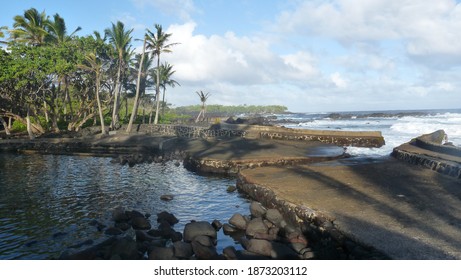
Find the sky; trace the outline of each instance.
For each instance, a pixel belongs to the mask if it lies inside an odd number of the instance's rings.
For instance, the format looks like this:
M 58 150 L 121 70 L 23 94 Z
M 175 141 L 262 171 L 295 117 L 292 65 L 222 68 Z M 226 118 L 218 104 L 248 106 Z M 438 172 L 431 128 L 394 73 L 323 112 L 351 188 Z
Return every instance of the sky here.
M 330 112 L 337 111 L 447 109 L 461 108 L 461 4 L 454 0 L 241 0 L 75 0 L 21 0 L 9 1 L 1 0 L 0 26 L 12 27 L 14 15 L 23 15 L 25 10 L 33 7 L 51 16 L 57 13 L 65 19 L 69 31 L 82 27 L 78 35 L 85 36 L 97 31 L 102 32 L 112 24 L 122 20 L 128 28 L 133 28 L 133 39 L 142 38 L 146 29 L 155 30 L 154 24 L 161 24 L 166 33 L 171 33 L 170 43 L 180 43 L 172 47 L 172 53 L 162 54 L 160 59 L 172 65 L 176 71 L 173 77 L 181 86 L 167 89 L 167 101 L 175 106 L 200 104 L 196 91 L 211 92 L 208 104 L 239 105 L 286 105 L 291 112 Z M 141 41 L 133 41 L 132 46 L 140 50 Z

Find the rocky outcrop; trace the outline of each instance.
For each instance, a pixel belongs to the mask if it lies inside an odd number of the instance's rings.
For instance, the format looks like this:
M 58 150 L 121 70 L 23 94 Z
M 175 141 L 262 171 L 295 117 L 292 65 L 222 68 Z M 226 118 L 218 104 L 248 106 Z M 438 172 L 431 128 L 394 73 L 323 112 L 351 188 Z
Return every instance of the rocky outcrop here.
M 449 145 L 444 145 L 443 143 L 447 137 L 446 133 L 442 130 L 439 130 L 432 133 L 423 135 L 412 140 L 393 149 L 392 156 L 398 159 L 409 163 L 427 168 L 446 175 L 461 179 L 461 148 Z

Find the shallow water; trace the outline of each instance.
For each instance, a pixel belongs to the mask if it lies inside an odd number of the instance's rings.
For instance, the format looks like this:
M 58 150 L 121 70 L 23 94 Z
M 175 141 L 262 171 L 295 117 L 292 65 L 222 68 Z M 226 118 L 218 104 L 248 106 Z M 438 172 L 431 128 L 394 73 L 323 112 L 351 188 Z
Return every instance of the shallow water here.
M 97 220 L 107 225 L 111 225 L 111 210 L 121 205 L 127 209 L 151 214 L 151 224 L 156 227 L 156 214 L 163 211 L 171 212 L 181 221 L 173 228 L 181 233 L 185 224 L 191 220 L 204 220 L 210 222 L 217 219 L 224 223 L 235 213 L 249 214 L 249 200 L 236 193 L 227 193 L 227 187 L 235 184 L 235 178 L 213 177 L 204 177 L 188 171 L 181 166 L 177 168 L 172 162 L 165 164 L 142 164 L 131 167 L 110 163 L 110 158 L 86 157 L 51 155 L 30 155 L 0 154 L 0 259 L 43 259 L 56 258 L 68 247 L 89 239 L 98 240 L 105 236 L 94 227 L 89 225 L 92 220 Z M 230 245 L 234 245 L 234 241 L 220 232 L 218 236 L 218 250 Z M 175 198 L 171 201 L 162 201 L 159 197 L 164 194 L 172 194 Z

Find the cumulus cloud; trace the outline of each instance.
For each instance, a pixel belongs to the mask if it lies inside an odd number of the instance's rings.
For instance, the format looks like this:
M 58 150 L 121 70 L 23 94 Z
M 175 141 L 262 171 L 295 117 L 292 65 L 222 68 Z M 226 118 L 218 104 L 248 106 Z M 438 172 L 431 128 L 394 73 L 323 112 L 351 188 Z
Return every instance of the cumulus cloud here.
M 447 56 L 455 56 L 458 63 L 461 59 L 461 42 L 458 38 L 458 34 L 461 27 L 461 4 L 451 0 L 421 0 L 417 1 L 409 0 L 334 0 L 332 1 L 306 1 L 299 5 L 295 10 L 283 12 L 278 18 L 277 24 L 284 32 L 301 33 L 306 35 L 325 36 L 334 38 L 346 46 L 358 42 L 366 41 L 371 42 L 387 40 L 400 40 L 405 46 L 408 54 L 417 58 L 423 57 L 421 61 L 428 62 L 435 59 L 440 59 Z M 445 59 L 444 63 L 447 63 L 449 59 Z

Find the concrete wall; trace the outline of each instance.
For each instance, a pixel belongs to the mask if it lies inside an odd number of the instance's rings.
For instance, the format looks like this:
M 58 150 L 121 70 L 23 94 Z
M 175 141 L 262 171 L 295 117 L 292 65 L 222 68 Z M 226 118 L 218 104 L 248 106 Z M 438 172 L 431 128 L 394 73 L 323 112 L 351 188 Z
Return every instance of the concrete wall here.
M 250 139 L 266 139 L 285 140 L 308 141 L 316 141 L 333 144 L 340 146 L 375 147 L 382 147 L 385 143 L 380 131 L 340 131 L 318 130 L 300 130 L 281 127 L 269 126 L 247 125 L 240 125 L 220 124 L 209 127 L 177 125 L 152 125 L 143 129 L 148 133 L 158 133 L 163 135 L 193 138 L 224 137 L 244 137 Z

